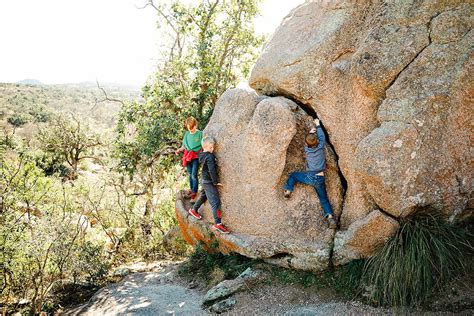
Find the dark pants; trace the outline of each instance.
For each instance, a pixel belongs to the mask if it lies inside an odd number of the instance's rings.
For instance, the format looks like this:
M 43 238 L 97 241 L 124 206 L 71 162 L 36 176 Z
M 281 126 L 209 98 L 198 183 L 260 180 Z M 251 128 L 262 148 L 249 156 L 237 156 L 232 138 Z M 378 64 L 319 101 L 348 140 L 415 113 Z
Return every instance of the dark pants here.
M 190 188 L 192 192 L 197 193 L 198 191 L 198 177 L 199 163 L 199 159 L 196 158 L 189 162 L 188 162 L 186 166 L 187 170 L 189 176 Z
M 221 204 L 218 191 L 216 187 L 211 183 L 202 183 L 202 189 L 197 200 L 196 201 L 193 208 L 194 210 L 198 211 L 202 204 L 204 204 L 208 199 L 211 206 L 214 218 L 216 224 L 221 224 L 220 212 L 220 208 Z
M 316 172 L 308 171 L 303 172 L 292 172 L 289 177 L 285 186 L 284 187 L 285 190 L 292 191 L 294 190 L 294 184 L 299 183 L 307 184 L 313 186 L 319 198 L 321 206 L 323 210 L 323 216 L 326 217 L 329 215 L 333 214 L 327 195 L 325 183 L 325 177 L 316 175 Z

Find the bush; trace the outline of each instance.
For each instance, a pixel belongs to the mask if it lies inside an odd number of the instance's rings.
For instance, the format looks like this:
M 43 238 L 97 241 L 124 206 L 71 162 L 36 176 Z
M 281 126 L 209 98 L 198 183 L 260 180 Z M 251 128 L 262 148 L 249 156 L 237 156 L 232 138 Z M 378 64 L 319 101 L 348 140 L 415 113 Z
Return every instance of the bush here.
M 38 167 L 44 171 L 45 175 L 50 176 L 56 173 L 61 174 L 65 168 L 62 164 L 63 160 L 60 156 L 40 150 L 35 151 L 31 150 L 32 155 L 35 163 Z
M 7 119 L 8 123 L 16 127 L 19 127 L 31 121 L 32 117 L 30 115 L 23 113 L 18 113 L 11 116 Z
M 95 245 L 89 241 L 85 241 L 77 246 L 73 255 L 74 260 L 71 260 L 69 269 L 70 269 L 75 284 L 84 279 L 87 283 L 95 285 L 100 284 L 106 276 L 110 267 L 110 263 L 105 254 L 103 245 Z
M 41 105 L 39 106 L 33 107 L 29 112 L 30 115 L 34 118 L 36 122 L 46 123 L 47 122 L 51 119 L 53 115 L 52 112 L 45 108 L 45 107 Z
M 367 261 L 365 266 L 362 284 L 371 303 L 378 305 L 397 306 L 415 306 L 423 303 L 438 289 L 455 275 L 466 270 L 464 259 L 468 253 L 472 253 L 473 248 L 466 237 L 469 237 L 465 231 L 448 223 L 442 214 L 420 212 L 402 222 L 397 233 L 377 254 Z

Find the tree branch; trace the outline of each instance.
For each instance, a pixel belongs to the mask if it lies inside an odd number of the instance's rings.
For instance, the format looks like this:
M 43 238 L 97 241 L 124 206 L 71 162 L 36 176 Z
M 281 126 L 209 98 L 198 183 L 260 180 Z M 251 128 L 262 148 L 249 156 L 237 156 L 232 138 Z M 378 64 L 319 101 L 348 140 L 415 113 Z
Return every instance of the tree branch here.
M 109 97 L 106 91 L 103 87 L 101 87 L 97 79 L 96 78 L 96 82 L 98 89 L 100 89 L 104 95 L 104 98 L 100 100 L 96 99 L 95 101 L 95 105 L 90 109 L 93 110 L 94 110 L 98 104 L 107 101 L 112 102 L 116 102 L 120 103 L 123 107 L 125 105 L 123 101 L 119 99 Z

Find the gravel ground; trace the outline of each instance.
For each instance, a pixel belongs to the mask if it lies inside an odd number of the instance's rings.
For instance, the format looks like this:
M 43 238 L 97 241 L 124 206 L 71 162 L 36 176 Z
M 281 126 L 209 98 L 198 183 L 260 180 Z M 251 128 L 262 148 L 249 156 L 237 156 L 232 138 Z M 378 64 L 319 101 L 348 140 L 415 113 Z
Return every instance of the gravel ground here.
M 390 312 L 381 308 L 376 308 L 362 304 L 358 302 L 344 302 L 331 300 L 328 295 L 321 291 L 315 292 L 298 285 L 276 284 L 269 285 L 261 285 L 247 292 L 243 292 L 236 295 L 237 303 L 235 307 L 229 314 L 250 315 L 266 315 L 270 314 L 277 315 L 368 315 L 385 315 Z

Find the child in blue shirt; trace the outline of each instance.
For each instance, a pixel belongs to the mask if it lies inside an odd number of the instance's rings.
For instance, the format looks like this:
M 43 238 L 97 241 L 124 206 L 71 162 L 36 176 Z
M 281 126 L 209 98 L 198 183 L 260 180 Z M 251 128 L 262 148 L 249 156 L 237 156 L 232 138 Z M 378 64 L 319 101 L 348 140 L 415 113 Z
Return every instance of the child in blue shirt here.
M 321 206 L 323 210 L 323 215 L 327 220 L 329 228 L 334 229 L 337 227 L 337 222 L 333 213 L 327 196 L 324 172 L 326 168 L 326 161 L 324 149 L 326 139 L 319 120 L 314 120 L 316 127 L 312 129 L 305 139 L 306 145 L 304 149 L 306 157 L 306 171 L 302 172 L 292 172 L 289 177 L 284 188 L 284 198 L 289 199 L 296 183 L 301 183 L 313 186 L 319 198 Z

